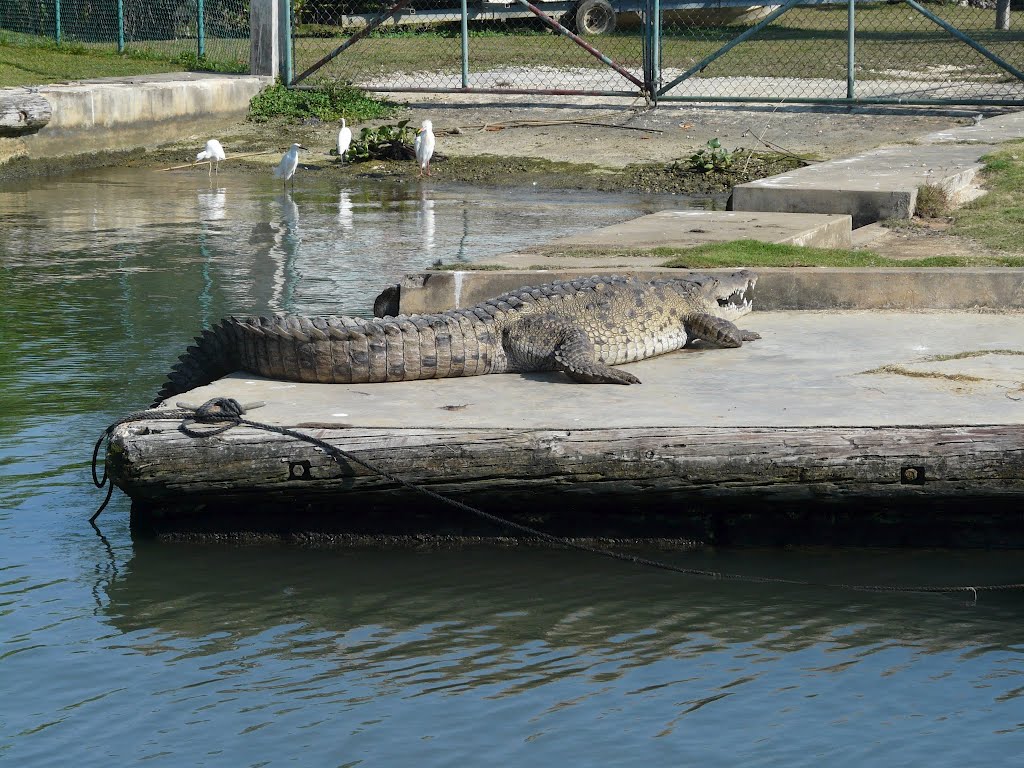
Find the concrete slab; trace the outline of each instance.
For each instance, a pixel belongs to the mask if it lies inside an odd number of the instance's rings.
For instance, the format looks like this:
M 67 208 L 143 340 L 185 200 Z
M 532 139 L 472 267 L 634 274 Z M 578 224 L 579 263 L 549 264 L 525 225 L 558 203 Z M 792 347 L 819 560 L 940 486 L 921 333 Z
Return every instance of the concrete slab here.
M 150 147 L 223 126 L 245 116 L 251 98 L 272 82 L 272 78 L 244 75 L 229 75 L 198 73 L 169 73 L 151 76 L 95 80 L 44 86 L 33 89 L 50 102 L 52 111 L 51 121 L 37 133 L 13 138 L 0 138 L 0 164 L 16 157 L 52 157 L 100 151 L 123 151 L 138 147 Z
M 1015 112 L 981 120 L 973 125 L 959 126 L 927 134 L 916 140 L 920 144 L 940 144 L 970 142 L 987 144 L 1024 139 L 1024 112 Z
M 1024 268 L 931 268 L 925 269 L 879 268 L 757 268 L 758 279 L 754 306 L 759 310 L 874 309 L 892 310 L 953 309 L 976 309 L 1006 312 L 1024 309 Z M 631 274 L 643 279 L 654 279 L 688 274 L 688 270 L 651 267 L 621 257 L 610 256 L 586 260 L 588 265 L 573 261 L 575 269 L 478 271 L 440 271 L 407 275 L 401 280 L 399 310 L 405 314 L 425 314 L 469 306 L 521 287 L 593 274 L 612 273 Z M 734 270 L 704 269 L 697 272 L 715 274 Z
M 889 147 L 877 149 L 847 158 L 832 160 L 737 186 L 733 192 L 733 209 L 739 211 L 756 211 L 846 213 L 852 216 L 854 228 L 889 218 L 910 218 L 915 210 L 918 187 L 928 183 L 943 186 L 955 204 L 976 196 L 975 177 L 982 167 L 980 158 L 996 147 L 986 144 L 952 145 L 930 145 Z
M 250 415 L 261 422 L 290 425 L 314 424 L 328 428 L 449 428 L 566 429 L 631 427 L 752 426 L 787 427 L 1024 424 L 1024 315 L 949 313 L 807 312 L 754 312 L 743 319 L 742 326 L 759 332 L 763 338 L 736 349 L 686 350 L 624 366 L 644 382 L 633 386 L 591 386 L 574 384 L 561 374 L 514 374 L 367 385 L 324 385 L 287 383 L 238 373 L 175 398 L 195 406 L 215 396 L 231 396 L 243 402 L 267 401 Z
M 830 248 L 850 248 L 851 218 L 847 215 L 803 213 L 785 213 L 734 211 L 665 210 L 614 225 L 550 241 L 547 247 L 646 248 L 666 247 L 686 248 L 713 242 L 749 239 L 773 243 Z

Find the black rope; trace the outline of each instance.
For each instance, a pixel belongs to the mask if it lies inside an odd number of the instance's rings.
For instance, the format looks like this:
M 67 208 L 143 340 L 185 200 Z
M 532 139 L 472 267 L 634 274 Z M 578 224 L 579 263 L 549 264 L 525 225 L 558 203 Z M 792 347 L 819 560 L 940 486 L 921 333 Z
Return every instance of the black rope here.
M 206 437 L 223 433 L 232 427 L 241 425 L 294 438 L 320 448 L 341 467 L 343 459 L 354 463 L 398 485 L 487 520 L 500 526 L 520 532 L 558 546 L 640 565 L 687 575 L 746 582 L 876 592 L 915 592 L 938 593 L 971 592 L 977 600 L 977 592 L 1024 589 L 1024 583 L 1015 583 L 972 586 L 961 585 L 947 586 L 919 585 L 907 586 L 873 585 L 816 582 L 778 577 L 753 576 L 680 566 L 640 556 L 588 545 L 541 531 L 526 525 L 499 517 L 406 480 L 326 441 L 296 430 L 243 418 L 246 409 L 233 398 L 213 398 L 197 408 L 153 409 L 130 414 L 108 427 L 97 443 L 93 456 L 93 479 L 98 488 L 108 481 L 105 468 L 102 480 L 97 479 L 96 464 L 100 446 L 120 424 L 145 419 L 183 419 L 179 430 L 190 437 Z M 189 421 L 206 424 L 225 422 L 222 427 L 212 430 L 196 430 L 189 426 Z M 112 486 L 105 501 L 89 521 L 93 522 L 109 501 Z

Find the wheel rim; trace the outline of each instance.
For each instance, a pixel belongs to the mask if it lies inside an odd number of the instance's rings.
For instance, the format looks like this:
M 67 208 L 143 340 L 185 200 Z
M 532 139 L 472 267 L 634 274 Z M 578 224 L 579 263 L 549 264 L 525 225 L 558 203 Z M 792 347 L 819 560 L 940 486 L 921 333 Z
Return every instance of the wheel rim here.
M 592 34 L 604 32 L 609 29 L 612 18 L 612 14 L 607 7 L 596 5 L 586 9 L 583 15 L 582 24 L 584 31 Z

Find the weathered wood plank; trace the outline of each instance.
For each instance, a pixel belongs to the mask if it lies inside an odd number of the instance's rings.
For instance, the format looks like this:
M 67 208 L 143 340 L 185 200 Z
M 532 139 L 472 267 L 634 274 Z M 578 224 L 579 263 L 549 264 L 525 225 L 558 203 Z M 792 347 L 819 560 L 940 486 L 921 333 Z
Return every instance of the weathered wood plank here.
M 699 492 L 705 495 L 754 497 L 765 494 L 802 499 L 821 494 L 940 496 L 960 492 L 1024 492 L 1024 425 L 864 428 L 701 428 L 549 430 L 310 429 L 309 433 L 411 482 L 427 484 L 439 491 L 457 494 L 466 487 L 497 490 L 527 484 L 538 494 L 555 493 L 575 485 L 607 490 L 614 484 L 667 492 Z M 196 439 L 179 432 L 174 422 L 149 422 L 117 429 L 108 460 L 114 482 L 131 496 L 156 500 L 170 494 L 222 495 L 283 490 L 296 493 L 393 491 L 393 483 L 354 463 L 340 466 L 310 444 L 273 433 L 239 427 L 212 437 Z M 297 478 L 295 467 L 308 462 L 308 468 Z
M 51 106 L 47 99 L 37 93 L 18 93 L 14 94 L 0 94 L 0 137 L 11 137 L 35 133 L 48 124 L 52 116 Z

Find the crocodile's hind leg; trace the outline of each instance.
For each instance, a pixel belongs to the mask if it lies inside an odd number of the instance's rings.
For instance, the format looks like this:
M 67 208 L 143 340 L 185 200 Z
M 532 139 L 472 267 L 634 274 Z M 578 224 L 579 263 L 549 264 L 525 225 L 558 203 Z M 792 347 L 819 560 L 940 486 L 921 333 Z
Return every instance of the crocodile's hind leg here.
M 530 315 L 517 320 L 504 329 L 502 340 L 511 370 L 525 371 L 562 370 L 577 383 L 640 384 L 639 379 L 631 374 L 611 367 L 598 360 L 593 344 L 585 331 L 564 317 L 553 315 Z
M 744 341 L 749 341 L 762 338 L 759 334 L 755 332 L 738 328 L 735 324 L 728 320 L 709 314 L 698 314 L 688 318 L 685 324 L 689 339 L 699 339 L 710 342 L 722 347 L 740 347 Z

